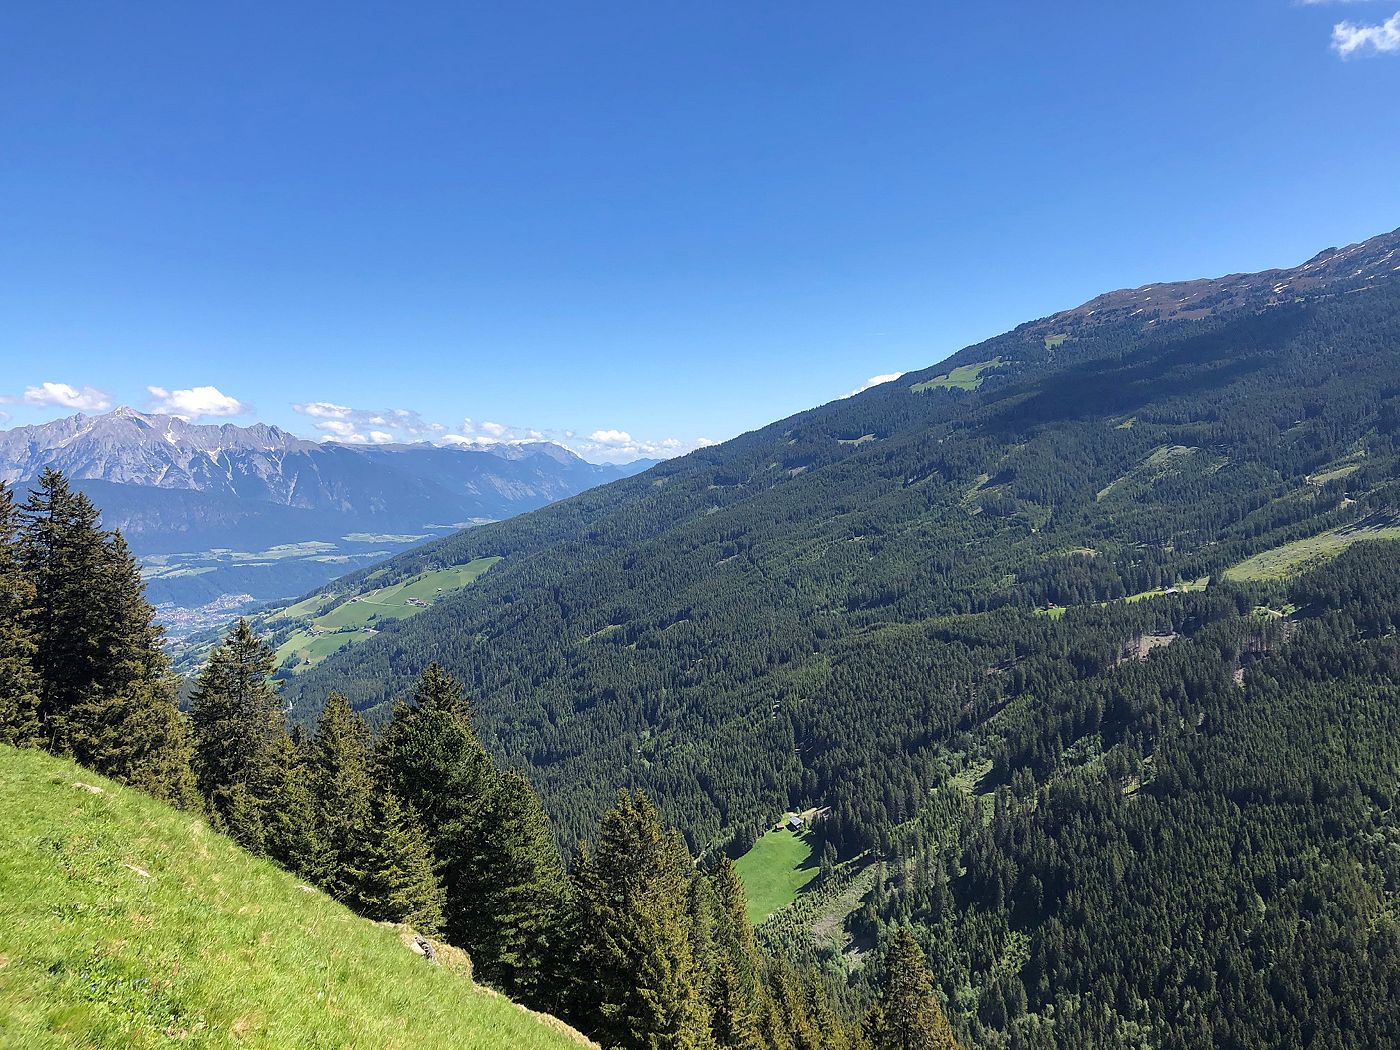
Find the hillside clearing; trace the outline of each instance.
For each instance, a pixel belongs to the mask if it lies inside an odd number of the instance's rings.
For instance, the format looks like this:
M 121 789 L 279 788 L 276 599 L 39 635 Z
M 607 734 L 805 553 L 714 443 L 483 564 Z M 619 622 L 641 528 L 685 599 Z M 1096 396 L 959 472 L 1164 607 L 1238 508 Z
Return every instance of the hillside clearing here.
M 1005 362 L 999 357 L 989 361 L 955 367 L 947 373 L 910 387 L 912 392 L 921 393 L 936 389 L 976 390 L 984 381 L 983 372 L 1000 367 Z
M 1335 530 L 1289 543 L 1258 554 L 1224 571 L 1225 579 L 1237 582 L 1254 582 L 1287 579 L 1331 560 L 1355 543 L 1366 540 L 1400 540 L 1400 525 L 1378 524 L 1374 526 L 1355 526 Z
M 277 666 L 289 668 L 294 674 L 316 665 L 331 655 L 368 639 L 377 624 L 410 618 L 445 596 L 469 586 L 501 559 L 497 556 L 476 559 L 464 565 L 421 573 L 401 582 L 351 595 L 318 595 L 305 599 L 270 617 L 267 623 L 273 627 L 294 622 L 296 628 L 276 649 Z
M 756 925 L 794 902 L 820 871 L 813 855 L 817 837 L 810 831 L 798 834 L 785 829 L 769 831 L 759 838 L 753 848 L 734 862 L 747 892 L 749 919 Z

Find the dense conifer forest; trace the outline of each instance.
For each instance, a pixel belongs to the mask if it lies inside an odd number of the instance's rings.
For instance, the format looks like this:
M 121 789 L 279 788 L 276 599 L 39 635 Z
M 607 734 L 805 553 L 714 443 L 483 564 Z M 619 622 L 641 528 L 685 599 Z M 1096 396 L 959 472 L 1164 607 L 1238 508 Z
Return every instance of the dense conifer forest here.
M 284 683 L 296 719 L 310 723 L 323 697 L 336 688 L 359 710 L 386 710 L 430 661 L 442 663 L 477 696 L 483 740 L 510 767 L 528 769 L 565 844 L 587 834 L 620 785 L 649 789 L 698 852 L 722 846 L 739 829 L 755 830 L 788 806 L 832 805 L 846 851 L 876 845 L 881 827 L 901 821 L 944 764 L 935 755 L 977 693 L 1022 691 L 1020 679 L 986 676 L 1010 651 L 968 655 L 966 645 L 912 641 L 948 617 L 982 616 L 977 633 L 1053 630 L 1024 617 L 1035 609 L 1080 607 L 1215 577 L 1252 554 L 1334 530 L 1387 528 L 1395 508 L 1396 430 L 1400 425 L 1400 281 L 1150 330 L 1123 321 L 1085 329 L 1052 351 L 1033 325 L 969 349 L 945 363 L 515 520 L 467 531 L 389 561 L 380 580 L 489 556 L 503 559 L 469 589 Z M 1001 360 L 977 390 L 912 388 L 964 361 Z
M 468 531 L 389 562 L 388 576 L 497 555 L 503 559 L 469 591 L 284 684 L 295 720 L 309 719 L 332 686 L 375 720 L 429 662 L 457 674 L 476 697 L 481 740 L 503 766 L 529 771 L 562 844 L 589 837 L 618 786 L 648 791 L 706 864 L 741 853 L 785 810 L 822 807 L 823 875 L 806 897 L 759 928 L 758 943 L 825 974 L 848 1011 L 870 1001 L 884 968 L 865 954 L 907 926 L 926 953 L 955 1033 L 981 1046 L 1382 1046 L 1399 1026 L 1394 791 L 1400 759 L 1390 638 L 1400 394 L 1400 285 L 1389 279 L 1184 320 L 1056 318 L 1023 327 L 926 370 L 514 521 Z M 942 382 L 957 367 L 986 364 L 969 390 Z

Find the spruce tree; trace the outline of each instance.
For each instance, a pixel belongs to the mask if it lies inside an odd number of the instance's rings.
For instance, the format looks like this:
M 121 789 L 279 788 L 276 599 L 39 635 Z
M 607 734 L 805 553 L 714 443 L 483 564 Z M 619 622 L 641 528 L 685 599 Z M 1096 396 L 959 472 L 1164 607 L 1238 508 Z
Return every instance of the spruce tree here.
M 37 743 L 40 739 L 39 702 L 39 678 L 34 666 L 37 648 L 31 621 L 34 613 L 35 589 L 22 569 L 18 539 L 18 511 L 9 488 L 0 481 L 0 743 L 22 746 Z
M 664 830 L 656 809 L 644 795 L 624 792 L 601 824 L 596 855 L 580 854 L 574 881 L 577 931 L 581 934 L 576 963 L 577 1006 L 584 1011 L 583 1023 L 594 1037 L 609 1047 L 685 1050 L 712 1046 L 708 1009 L 702 990 L 703 979 L 692 942 L 689 883 L 694 876 L 692 860 L 677 832 Z
M 447 893 L 446 926 L 448 937 L 465 948 L 478 931 L 473 929 L 476 916 L 471 903 L 480 893 L 472 883 L 473 853 L 487 837 L 481 823 L 498 779 L 492 761 L 473 732 L 470 708 L 459 683 L 434 663 L 422 674 L 412 703 L 398 702 L 374 755 L 380 779 L 416 814 L 426 832 Z
M 498 775 L 479 808 L 458 827 L 459 835 L 450 844 L 446 874 L 452 891 L 449 932 L 451 939 L 471 951 L 481 977 L 520 1001 L 539 1007 L 550 1005 L 557 983 L 558 937 L 566 880 L 559 851 L 538 796 L 524 776 L 511 772 Z
M 763 983 L 763 960 L 757 948 L 748 915 L 745 892 L 734 864 L 728 856 L 722 854 L 710 880 L 714 902 L 712 946 L 711 1007 L 713 1033 L 719 1046 L 736 1050 L 757 1050 L 773 1043 L 763 1037 L 764 1021 L 772 1006 Z
M 100 624 L 99 651 L 107 653 L 105 671 L 93 689 L 70 707 L 65 717 L 67 746 L 80 762 L 162 799 L 185 807 L 198 805 L 192 772 L 193 745 L 188 720 L 178 709 L 178 685 L 162 643 L 163 632 L 145 595 L 138 566 L 120 534 L 110 534 L 105 545 L 107 553 L 101 575 L 93 581 L 94 597 L 108 613 Z
M 553 1007 L 558 999 L 559 917 L 567 885 L 558 850 L 538 797 L 524 777 L 498 773 L 475 733 L 471 708 L 459 683 L 435 664 L 422 674 L 412 703 L 398 703 L 376 754 L 383 781 L 421 821 L 428 835 L 445 892 L 444 931 L 448 939 L 471 952 L 478 974 L 522 1001 L 538 1007 Z
M 319 883 L 325 875 L 326 848 L 317 806 L 312 794 L 305 756 L 289 733 L 283 732 L 272 741 L 264 767 L 267 778 L 262 788 L 268 799 L 262 815 L 263 848 L 268 856 L 286 868 L 313 882 Z
M 402 802 L 412 807 L 423 822 L 436 848 L 481 805 L 491 789 L 495 776 L 493 764 L 473 730 L 470 706 L 459 683 L 434 663 L 422 673 L 412 703 L 397 703 L 376 755 L 383 774 Z
M 20 514 L 20 568 L 33 586 L 34 667 L 38 674 L 40 734 L 45 745 L 105 774 L 180 805 L 192 801 L 188 726 L 177 708 L 175 683 L 151 606 L 145 600 L 139 569 L 121 537 L 98 527 L 98 512 L 84 494 L 72 490 L 60 473 L 46 469 Z
M 864 1046 L 858 1026 L 850 1023 L 839 1015 L 831 1000 L 829 985 L 815 966 L 810 966 L 802 977 L 801 984 L 807 1010 L 800 1012 L 801 1024 L 792 1028 L 794 1050 L 855 1050 Z M 808 1033 L 816 1033 L 814 1038 Z
M 346 697 L 333 691 L 329 696 L 308 749 L 309 786 L 316 813 L 319 836 L 324 852 L 320 865 L 322 885 L 336 898 L 352 904 L 358 897 L 358 876 L 354 867 L 369 835 L 374 791 L 369 733 L 364 720 L 352 710 Z
M 104 575 L 106 551 L 96 509 L 82 494 L 72 490 L 61 473 L 46 468 L 21 511 L 21 565 L 35 591 L 33 621 L 37 646 L 34 663 L 41 680 L 39 714 L 47 746 L 58 753 L 67 752 L 67 716 L 75 704 L 101 687 L 110 655 L 103 650 L 104 620 L 109 614 L 93 587 Z
M 957 1044 L 936 993 L 933 978 L 922 952 L 907 927 L 900 927 L 890 942 L 883 959 L 884 987 L 879 999 L 867 1016 L 865 1026 L 866 1034 L 874 1050 L 956 1050 Z
M 846 1027 L 831 1012 L 818 1016 L 813 1009 L 814 998 L 808 985 L 793 969 L 785 958 L 780 957 L 771 961 L 766 968 L 765 985 L 774 1007 L 765 1019 L 764 1033 L 767 1044 L 774 1046 L 790 1047 L 794 1050 L 846 1050 L 851 1045 Z M 824 993 L 824 988 L 819 988 L 817 993 Z
M 368 823 L 352 843 L 352 853 L 345 859 L 349 875 L 344 881 L 350 889 L 345 901 L 360 914 L 372 920 L 408 924 L 421 933 L 435 933 L 442 927 L 444 894 L 434 870 L 434 859 L 426 834 L 412 812 L 401 804 L 391 790 L 382 790 L 374 796 Z
M 245 842 L 262 847 L 261 813 L 275 776 L 270 767 L 278 739 L 287 731 L 280 701 L 269 679 L 275 663 L 273 651 L 253 633 L 246 619 L 240 618 L 221 643 L 214 648 L 197 678 L 190 702 L 195 745 L 195 770 L 198 786 L 208 805 L 213 819 Z

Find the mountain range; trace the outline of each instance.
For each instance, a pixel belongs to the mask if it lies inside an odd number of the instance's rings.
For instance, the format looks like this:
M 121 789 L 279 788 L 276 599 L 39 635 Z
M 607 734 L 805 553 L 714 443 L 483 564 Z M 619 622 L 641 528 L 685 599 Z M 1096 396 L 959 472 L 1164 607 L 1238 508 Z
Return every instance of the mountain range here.
M 121 529 L 147 570 L 150 594 L 177 630 L 187 622 L 182 612 L 214 603 L 214 616 L 252 602 L 291 596 L 431 536 L 477 522 L 506 518 L 649 467 L 651 460 L 620 467 L 588 463 L 561 446 L 546 442 L 466 448 L 415 444 L 362 445 L 306 441 L 273 426 L 198 425 L 175 416 L 143 413 L 124 407 L 101 416 L 78 415 L 0 433 L 0 479 L 21 488 L 48 467 L 62 471 L 103 509 L 105 525 Z

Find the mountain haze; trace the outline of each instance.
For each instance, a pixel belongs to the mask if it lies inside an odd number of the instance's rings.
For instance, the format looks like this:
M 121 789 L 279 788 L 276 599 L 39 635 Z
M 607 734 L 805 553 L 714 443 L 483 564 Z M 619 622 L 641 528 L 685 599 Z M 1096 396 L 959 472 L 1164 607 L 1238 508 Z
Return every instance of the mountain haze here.
M 394 526 L 478 517 L 500 517 L 572 494 L 589 485 L 626 475 L 627 469 L 589 464 L 562 447 L 546 442 L 478 448 L 442 447 L 427 444 L 350 444 L 306 441 L 273 426 L 199 425 L 174 417 L 121 408 L 99 417 L 80 415 L 0 433 L 0 480 L 13 483 L 35 478 L 45 467 L 60 470 L 72 480 L 181 491 L 384 522 Z M 155 530 L 139 521 L 125 529 L 138 537 Z
M 501 444 L 482 448 L 440 447 L 426 443 L 374 445 L 308 442 L 273 426 L 199 425 L 174 417 L 121 408 L 102 416 L 76 415 L 48 423 L 0 432 L 0 480 L 21 486 L 49 467 L 61 471 L 102 506 L 107 527 L 119 528 L 148 567 L 152 599 L 186 609 L 236 595 L 259 600 L 290 596 L 435 534 L 473 522 L 506 518 L 650 466 L 650 460 L 622 467 L 591 464 L 553 443 Z

